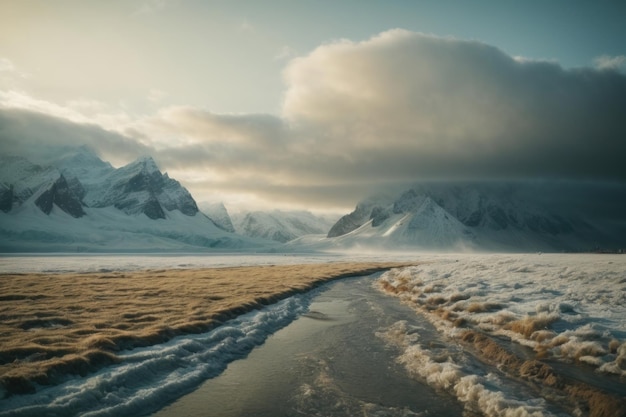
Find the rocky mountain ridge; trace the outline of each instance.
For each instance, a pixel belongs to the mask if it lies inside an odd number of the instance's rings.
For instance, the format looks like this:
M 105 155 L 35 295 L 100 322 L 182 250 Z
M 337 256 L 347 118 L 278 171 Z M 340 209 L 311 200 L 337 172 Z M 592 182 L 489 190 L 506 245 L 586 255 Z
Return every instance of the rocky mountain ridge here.
M 363 245 L 425 249 L 526 251 L 530 250 L 569 251 L 588 250 L 595 246 L 616 247 L 626 244 L 626 227 L 623 222 L 612 222 L 606 221 L 574 204 L 569 207 L 565 204 L 557 206 L 544 203 L 549 199 L 543 194 L 558 192 L 558 187 L 550 188 L 531 184 L 499 183 L 471 183 L 457 184 L 435 183 L 414 186 L 395 196 L 369 198 L 358 203 L 354 210 L 335 223 L 327 235 L 328 244 L 332 246 L 348 246 Z
M 45 165 L 38 165 L 23 157 L 0 155 L 0 235 L 4 238 L 0 250 L 7 251 L 50 250 L 54 251 L 83 248 L 88 251 L 167 250 L 210 248 L 216 250 L 270 247 L 269 242 L 237 235 L 217 226 L 215 222 L 200 212 L 191 194 L 178 181 L 161 172 L 152 157 L 144 157 L 116 169 L 85 147 L 68 149 L 64 154 Z

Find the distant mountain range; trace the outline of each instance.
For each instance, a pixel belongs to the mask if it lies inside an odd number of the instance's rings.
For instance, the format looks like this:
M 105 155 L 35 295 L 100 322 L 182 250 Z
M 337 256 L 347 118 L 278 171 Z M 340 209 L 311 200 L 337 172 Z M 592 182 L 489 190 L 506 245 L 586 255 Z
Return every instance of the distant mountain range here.
M 323 239 L 304 238 L 292 243 L 319 248 L 384 248 L 389 249 L 523 251 L 583 251 L 626 248 L 626 210 L 619 214 L 619 208 L 625 208 L 626 188 L 622 185 L 606 185 L 602 188 L 581 185 L 546 183 L 431 183 L 417 185 L 393 196 L 373 197 L 360 202 L 353 211 L 340 219 Z
M 339 216 L 318 216 L 306 211 L 284 211 L 280 210 L 260 211 L 238 211 L 230 214 L 222 202 L 217 203 L 203 203 L 201 209 L 216 225 L 224 230 L 249 237 L 269 240 L 275 242 L 284 243 L 302 236 L 310 234 L 326 234 L 337 220 Z
M 12 156 L 0 156 L 0 234 L 2 238 L 0 250 L 5 252 L 28 251 L 125 251 L 198 250 L 205 247 L 214 250 L 255 250 L 272 248 L 271 242 L 236 235 L 222 225 L 200 212 L 193 197 L 179 182 L 160 172 L 152 157 L 144 157 L 117 169 L 102 160 L 87 148 L 82 147 L 67 150 L 46 165 L 37 165 L 22 157 Z
M 413 186 L 395 195 L 370 197 L 358 203 L 353 211 L 339 219 L 292 211 L 250 211 L 230 215 L 222 203 L 203 204 L 201 211 L 190 193 L 176 180 L 161 172 L 152 158 L 145 157 L 116 169 L 85 147 L 64 149 L 44 164 L 36 164 L 21 156 L 0 156 L 0 252 L 77 252 L 211 251 L 281 251 L 367 249 L 388 250 L 440 250 L 453 251 L 476 250 L 503 251 L 579 251 L 626 248 L 626 189 L 625 185 L 583 186 L 569 184 L 523 183 L 432 183 Z
M 306 211 L 286 211 L 274 210 L 272 211 L 253 211 L 237 213 L 231 216 L 236 232 L 246 236 L 267 239 L 284 243 L 305 235 L 316 234 L 327 234 L 337 219 L 336 217 L 330 217 L 318 216 Z

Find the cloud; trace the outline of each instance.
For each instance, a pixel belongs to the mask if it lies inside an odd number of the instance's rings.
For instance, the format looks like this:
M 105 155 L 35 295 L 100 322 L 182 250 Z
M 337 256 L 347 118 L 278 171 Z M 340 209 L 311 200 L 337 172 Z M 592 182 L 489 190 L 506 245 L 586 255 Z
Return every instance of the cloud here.
M 19 109 L 0 108 L 0 154 L 25 156 L 37 163 L 48 163 L 50 156 L 58 152 L 59 148 L 85 145 L 96 150 L 105 157 L 126 160 L 135 158 L 139 155 L 150 154 L 151 150 L 137 141 L 114 132 L 108 131 L 97 125 L 81 123 L 77 123 L 61 118 L 34 111 Z
M 247 18 L 246 18 L 238 25 L 238 29 L 243 32 L 255 33 L 255 29 L 254 25 L 251 24 Z
M 87 123 L 91 120 L 79 111 L 75 110 L 70 106 L 64 106 L 48 101 L 35 98 L 22 91 L 11 90 L 0 91 L 0 108 L 15 109 L 22 109 L 44 114 L 79 123 Z M 84 107 L 82 99 L 79 103 L 79 107 Z
M 168 94 L 161 90 L 152 88 L 149 92 L 147 98 L 148 101 L 156 104 L 157 103 L 161 102 L 162 100 L 168 96 Z
M 285 59 L 291 58 L 295 55 L 295 51 L 290 47 L 287 45 L 283 45 L 277 53 L 275 54 L 274 59 L 278 61 L 283 60 L 287 60 Z
M 29 75 L 19 70 L 12 60 L 5 57 L 0 57 L 0 88 L 14 88 L 25 80 L 29 78 Z
M 393 29 L 363 42 L 342 41 L 320 46 L 308 55 L 291 61 L 285 72 L 287 87 L 284 104 L 284 116 L 291 124 L 315 136 L 317 146 L 330 148 L 335 156 L 353 163 L 355 176 L 396 179 L 445 178 L 524 178 L 533 177 L 626 179 L 626 167 L 620 159 L 626 150 L 626 128 L 621 115 L 626 114 L 626 77 L 618 73 L 588 69 L 564 70 L 557 63 L 515 59 L 496 48 L 479 42 L 437 37 Z
M 177 4 L 179 0 L 145 0 L 140 3 L 134 11 L 132 15 L 148 15 L 162 12 L 164 10 L 169 6 L 173 4 Z
M 16 69 L 12 61 L 6 58 L 0 58 L 0 72 L 14 72 L 17 70 Z
M 301 207 L 352 206 L 360 197 L 393 184 L 430 180 L 553 180 L 626 182 L 626 123 L 626 75 L 607 69 L 608 59 L 604 68 L 563 69 L 558 63 L 510 56 L 495 47 L 479 42 L 433 36 L 393 29 L 361 42 L 342 40 L 320 46 L 307 55 L 291 60 L 283 72 L 286 85 L 282 114 L 222 114 L 188 106 L 166 107 L 155 114 L 104 126 L 118 133 L 90 124 L 86 109 L 98 109 L 97 103 L 79 101 L 70 106 L 58 106 L 14 93 L 0 93 L 0 104 L 4 103 L 0 121 L 2 151 L 21 144 L 81 142 L 81 137 L 105 155 L 132 157 L 151 153 L 162 168 L 187 185 L 200 201 L 213 192 L 252 195 L 273 205 L 300 203 Z M 22 101 L 21 107 L 65 119 L 5 108 Z
M 626 56 L 622 55 L 616 56 L 602 55 L 594 58 L 594 63 L 595 67 L 601 70 L 616 70 L 614 71 L 622 70 L 626 70 Z
M 112 107 L 105 103 L 95 100 L 82 98 L 71 100 L 63 104 L 60 104 L 34 97 L 23 91 L 11 89 L 4 91 L 0 90 L 0 109 L 20 109 L 55 117 L 80 124 L 96 124 L 111 130 L 122 130 L 134 121 L 133 118 L 122 109 Z

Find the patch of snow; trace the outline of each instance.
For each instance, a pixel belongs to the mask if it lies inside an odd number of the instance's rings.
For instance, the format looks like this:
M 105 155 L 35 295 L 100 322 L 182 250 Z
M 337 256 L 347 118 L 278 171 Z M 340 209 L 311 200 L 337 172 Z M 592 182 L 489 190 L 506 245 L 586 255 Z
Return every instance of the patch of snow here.
M 622 378 L 626 378 L 626 255 L 571 254 L 515 255 L 460 255 L 441 256 L 419 266 L 389 271 L 381 276 L 380 284 L 387 287 L 388 291 L 427 315 L 440 330 L 453 339 L 467 328 L 506 338 L 534 350 L 538 356 L 568 363 L 579 361 L 584 362 L 602 372 L 616 374 Z M 459 328 L 453 323 L 462 323 Z

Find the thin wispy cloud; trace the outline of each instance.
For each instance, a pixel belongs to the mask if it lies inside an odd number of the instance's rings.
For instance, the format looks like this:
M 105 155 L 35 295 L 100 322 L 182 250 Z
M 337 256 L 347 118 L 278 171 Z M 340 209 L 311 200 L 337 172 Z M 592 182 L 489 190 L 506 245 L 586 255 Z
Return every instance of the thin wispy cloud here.
M 12 61 L 6 58 L 0 58 L 0 72 L 12 72 L 16 71 L 16 68 Z
M 290 47 L 284 44 L 276 54 L 274 57 L 275 60 L 286 60 L 295 56 L 296 52 Z
M 163 91 L 159 89 L 151 89 L 148 94 L 147 98 L 150 102 L 154 103 L 158 103 L 168 96 L 167 92 Z
M 594 58 L 594 64 L 596 68 L 603 70 L 619 70 L 626 71 L 626 56 L 622 55 L 616 56 L 602 55 Z
M 161 12 L 174 4 L 178 3 L 178 0 L 144 0 L 133 12 L 134 15 L 148 15 Z
M 239 25 L 238 27 L 240 31 L 245 32 L 253 33 L 255 30 L 255 28 L 251 22 L 246 18 L 245 18 Z

